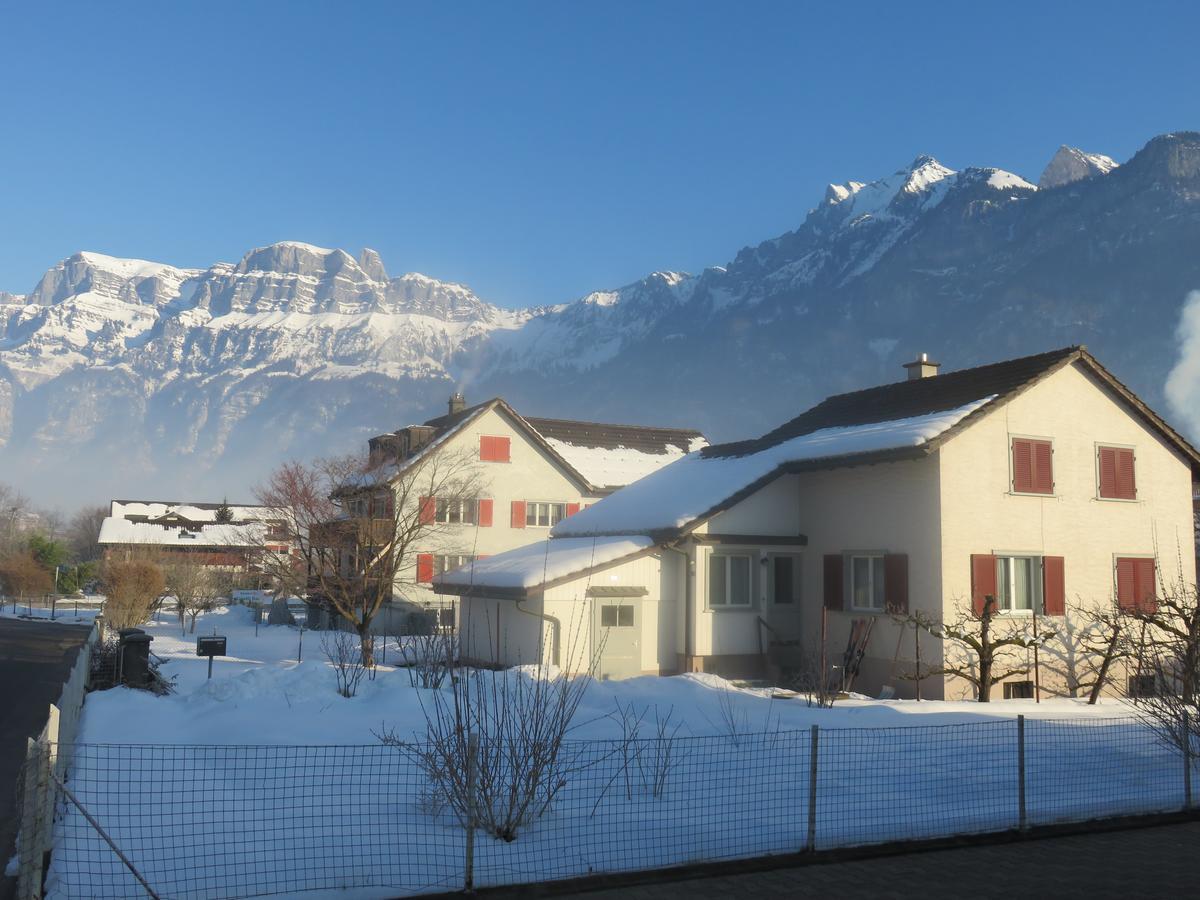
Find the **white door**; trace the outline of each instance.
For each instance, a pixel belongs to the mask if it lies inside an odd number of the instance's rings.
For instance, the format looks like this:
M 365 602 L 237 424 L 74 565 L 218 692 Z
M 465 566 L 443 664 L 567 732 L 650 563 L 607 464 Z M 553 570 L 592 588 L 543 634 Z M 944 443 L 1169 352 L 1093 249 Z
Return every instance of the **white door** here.
M 641 603 L 639 598 L 633 597 L 595 598 L 597 632 L 601 641 L 599 665 L 599 677 L 603 679 L 633 677 L 641 674 L 640 636 L 641 630 Z

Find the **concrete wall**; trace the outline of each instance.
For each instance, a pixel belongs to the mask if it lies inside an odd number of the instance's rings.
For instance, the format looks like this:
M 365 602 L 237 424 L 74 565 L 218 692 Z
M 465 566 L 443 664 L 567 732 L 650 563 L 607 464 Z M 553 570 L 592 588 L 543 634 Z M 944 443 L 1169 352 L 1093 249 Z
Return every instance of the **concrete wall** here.
M 981 553 L 1021 553 L 1064 557 L 1067 606 L 1110 607 L 1115 601 L 1114 556 L 1159 554 L 1160 569 L 1172 582 L 1181 574 L 1186 583 L 1195 584 L 1191 471 L 1184 457 L 1127 410 L 1124 405 L 1080 365 L 1062 369 L 943 445 L 941 493 L 945 615 L 950 616 L 971 597 L 970 555 Z M 1053 441 L 1054 495 L 1048 496 L 1017 495 L 1010 491 L 1010 437 L 1041 437 Z M 1136 501 L 1103 500 L 1098 497 L 1097 444 L 1125 445 L 1135 448 Z M 1066 690 L 1064 665 L 1054 659 L 1067 649 L 1051 645 L 1040 656 L 1043 687 L 1057 694 Z M 1079 615 L 1071 622 L 1056 617 L 1044 623 L 1062 632 L 1079 625 Z M 968 696 L 970 687 L 957 678 L 946 687 L 951 696 Z M 999 685 L 992 696 L 1003 696 Z

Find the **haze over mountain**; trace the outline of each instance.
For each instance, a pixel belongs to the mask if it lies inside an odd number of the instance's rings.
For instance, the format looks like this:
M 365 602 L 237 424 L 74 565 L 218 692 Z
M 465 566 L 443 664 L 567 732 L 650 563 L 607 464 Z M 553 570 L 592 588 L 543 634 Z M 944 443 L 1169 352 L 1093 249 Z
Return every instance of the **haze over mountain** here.
M 715 440 L 761 433 L 829 394 L 903 378 L 899 365 L 924 350 L 950 369 L 1081 342 L 1149 402 L 1169 414 L 1164 386 L 1177 361 L 1181 312 L 1188 292 L 1200 288 L 1200 134 L 1178 133 L 1155 138 L 1125 164 L 1064 146 L 1035 183 L 990 167 L 950 170 L 927 155 L 877 181 L 833 184 L 796 230 L 737 253 L 732 262 L 694 275 L 666 272 L 554 307 L 509 311 L 487 303 L 466 287 L 413 274 L 389 277 L 379 256 L 283 242 L 201 270 L 79 252 L 50 269 L 28 295 L 0 294 L 0 479 L 64 504 L 124 496 L 241 498 L 278 460 L 360 448 L 366 437 L 438 413 L 456 384 L 475 402 L 500 393 L 530 414 L 702 427 Z M 1190 416 L 1200 362 L 1179 364 L 1170 393 L 1177 422 L 1200 429 Z

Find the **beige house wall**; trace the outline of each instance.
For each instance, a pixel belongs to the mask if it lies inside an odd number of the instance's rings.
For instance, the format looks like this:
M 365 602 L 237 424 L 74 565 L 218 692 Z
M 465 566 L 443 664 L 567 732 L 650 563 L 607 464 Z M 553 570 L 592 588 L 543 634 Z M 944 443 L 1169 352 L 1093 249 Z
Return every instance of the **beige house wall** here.
M 473 662 L 491 665 L 554 664 L 571 673 L 588 672 L 602 651 L 602 638 L 595 619 L 596 600 L 586 593 L 591 586 L 646 588 L 647 594 L 637 598 L 641 673 L 658 675 L 675 671 L 675 627 L 679 602 L 669 586 L 678 581 L 669 559 L 664 567 L 661 554 L 655 553 L 614 564 L 599 572 L 545 590 L 542 594 L 518 602 L 512 599 L 464 598 L 461 602 L 460 639 L 464 655 Z
M 1162 573 L 1172 582 L 1181 574 L 1185 582 L 1195 584 L 1191 470 L 1183 456 L 1138 419 L 1097 380 L 1077 364 L 1060 370 L 945 443 L 940 451 L 944 614 L 949 618 L 971 595 L 970 555 L 982 553 L 1022 553 L 1064 557 L 1068 611 L 1073 606 L 1108 607 L 1115 602 L 1114 557 L 1158 554 Z M 1043 438 L 1053 441 L 1054 495 L 1048 496 L 1016 495 L 1010 489 L 1010 441 L 1013 436 Z M 1098 498 L 1097 447 L 1101 443 L 1135 448 L 1136 501 L 1103 500 Z M 1066 687 L 1052 647 L 1040 655 L 1042 688 L 1062 694 Z M 970 696 L 971 688 L 956 678 L 946 685 L 949 697 Z M 1046 620 L 1045 624 L 1063 632 L 1067 623 L 1060 618 Z M 992 696 L 1004 696 L 998 686 Z
M 430 534 L 424 545 L 414 549 L 411 564 L 397 573 L 396 594 L 411 603 L 426 605 L 445 605 L 451 598 L 436 596 L 429 586 L 417 583 L 416 554 L 488 556 L 546 539 L 549 527 L 514 528 L 511 524 L 511 503 L 516 500 L 590 504 L 603 495 L 588 492 L 549 454 L 533 441 L 504 414 L 491 408 L 446 440 L 436 452 L 461 455 L 464 460 L 472 460 L 464 476 L 479 479 L 479 497 L 493 500 L 493 524 L 489 527 L 474 525 L 441 526 L 436 534 Z M 510 442 L 510 462 L 486 462 L 479 459 L 480 436 L 508 437 Z M 379 621 L 382 628 L 395 627 L 386 612 Z M 399 618 L 407 617 L 407 609 L 394 610 Z

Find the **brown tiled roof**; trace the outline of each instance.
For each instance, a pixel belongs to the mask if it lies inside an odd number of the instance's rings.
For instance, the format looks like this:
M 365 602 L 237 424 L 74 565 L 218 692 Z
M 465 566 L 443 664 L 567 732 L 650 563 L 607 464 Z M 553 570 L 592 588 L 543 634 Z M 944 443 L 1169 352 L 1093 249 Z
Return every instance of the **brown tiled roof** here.
M 702 432 L 692 429 L 668 428 L 649 426 L 611 424 L 544 418 L 526 417 L 526 421 L 544 437 L 578 446 L 608 449 L 626 448 L 652 454 L 666 453 L 671 445 L 677 447 L 685 452 L 689 451 L 694 440 L 703 438 Z

